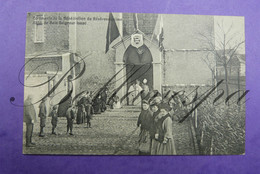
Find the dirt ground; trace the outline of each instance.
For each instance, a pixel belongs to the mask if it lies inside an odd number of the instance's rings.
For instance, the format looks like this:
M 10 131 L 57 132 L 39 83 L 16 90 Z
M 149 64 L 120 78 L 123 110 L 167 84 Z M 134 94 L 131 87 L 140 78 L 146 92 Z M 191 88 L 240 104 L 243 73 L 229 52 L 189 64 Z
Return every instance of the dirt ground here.
M 127 108 L 108 110 L 102 114 L 94 115 L 92 122 L 92 128 L 86 128 L 86 124 L 81 124 L 79 125 L 74 123 L 73 131 L 74 135 L 66 135 L 66 118 L 59 118 L 56 130 L 57 135 L 51 135 L 51 118 L 48 117 L 46 122 L 45 133 L 45 137 L 39 137 L 39 117 L 35 124 L 32 141 L 36 143 L 36 147 L 25 148 L 25 124 L 24 129 L 23 154 L 48 154 L 59 155 L 57 154 L 66 155 L 66 154 L 73 155 L 138 155 L 138 136 L 140 131 L 136 124 L 139 113 L 137 108 Z M 194 153 L 188 126 L 190 125 L 185 121 L 182 123 L 173 123 L 173 134 L 178 155 L 190 155 Z

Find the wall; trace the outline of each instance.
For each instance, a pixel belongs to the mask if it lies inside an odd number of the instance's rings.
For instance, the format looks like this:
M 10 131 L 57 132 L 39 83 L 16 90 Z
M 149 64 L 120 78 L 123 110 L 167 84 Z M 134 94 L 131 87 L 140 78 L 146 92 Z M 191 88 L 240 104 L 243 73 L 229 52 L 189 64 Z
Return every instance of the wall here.
M 86 66 L 86 70 L 82 77 L 75 81 L 77 87 L 77 92 L 85 90 L 94 91 L 101 87 L 114 75 L 116 70 L 114 62 L 116 52 L 111 48 L 107 54 L 105 54 L 106 39 L 108 20 L 93 20 L 93 18 L 108 18 L 109 13 L 45 13 L 45 18 L 49 15 L 56 16 L 74 16 L 79 17 L 92 18 L 92 20 L 87 20 L 87 25 L 45 25 L 45 41 L 42 43 L 34 43 L 34 33 L 33 16 L 41 13 L 28 13 L 26 40 L 26 55 L 31 55 L 53 50 L 62 50 L 76 52 L 82 57 L 85 58 Z M 162 83 L 170 85 L 183 84 L 207 84 L 211 83 L 211 73 L 202 59 L 205 54 L 204 52 L 175 52 L 166 52 L 165 60 L 162 60 L 162 64 L 166 62 L 165 66 L 161 68 Z M 164 45 L 166 49 L 199 49 L 203 48 L 197 37 L 199 31 L 211 31 L 213 27 L 214 21 L 212 16 L 171 15 L 163 15 L 164 39 Z M 117 21 L 120 33 L 122 30 L 122 21 Z M 119 18 L 122 16 L 118 13 L 113 13 L 115 18 Z M 115 83 L 113 83 L 111 88 L 115 88 Z
M 68 13 L 40 13 L 36 12 L 38 13 L 29 13 L 27 14 L 26 33 L 26 55 L 38 54 L 46 52 L 61 50 L 69 50 L 68 44 L 69 46 L 69 26 L 67 25 L 62 25 L 48 24 L 44 25 L 44 36 L 45 38 L 43 43 L 35 43 L 34 40 L 35 28 L 35 24 L 33 24 L 34 19 L 33 18 L 35 15 L 44 14 L 44 17 L 55 16 L 59 17 L 58 16 L 62 17 L 67 16 L 70 14 Z
M 209 32 L 210 33 L 214 31 L 214 20 L 213 16 L 191 15 L 163 15 L 163 16 L 164 40 L 163 42 L 166 49 L 196 49 L 203 48 L 203 43 L 200 42 L 200 38 L 198 34 L 201 33 Z
M 108 20 L 93 20 L 95 18 L 108 18 L 109 13 L 78 13 L 75 15 L 88 18 L 92 18 L 91 21 L 87 21 L 87 25 L 76 25 L 76 46 L 77 44 L 76 50 L 80 53 L 82 57 L 89 56 L 85 59 L 86 65 L 86 70 L 83 76 L 79 79 L 80 87 L 80 91 L 85 90 L 94 91 L 103 86 L 115 73 L 115 67 L 114 63 L 115 59 L 115 50 L 111 49 L 109 51 L 106 55 L 105 53 L 107 28 L 108 24 Z M 116 19 L 119 14 L 112 13 Z
M 191 50 L 197 50 L 204 49 L 203 44 L 200 40 L 198 33 L 204 33 L 213 32 L 214 28 L 214 20 L 213 16 L 186 15 L 163 15 L 164 26 L 164 41 L 163 41 L 165 49 L 168 49 L 172 51 L 166 52 L 165 59 L 166 64 L 163 68 L 162 76 L 165 77 L 163 83 L 168 85 L 185 84 L 211 84 L 212 80 L 211 81 L 212 74 L 206 63 L 202 59 L 206 57 L 206 52 L 202 51 L 188 51 Z
M 48 92 L 48 83 L 45 83 L 47 84 L 37 87 L 25 87 L 24 90 L 24 98 L 26 99 L 28 95 L 32 95 L 33 97 L 33 103 L 34 103 L 42 99 Z M 55 91 L 55 93 L 51 95 L 51 96 L 47 98 L 47 105 L 48 113 L 53 105 L 57 104 L 66 94 L 67 92 L 67 87 L 63 81 L 58 87 Z M 31 75 L 25 82 L 25 85 L 28 86 L 33 86 L 48 81 L 48 75 L 46 74 L 37 74 L 39 75 L 33 74 L 35 75 Z M 39 107 L 40 102 L 34 105 L 34 106 L 36 110 L 37 115 L 39 111 Z M 57 75 L 55 82 L 56 81 L 61 78 L 61 75 Z M 27 75 L 29 74 L 25 74 L 25 78 Z
M 205 62 L 204 63 L 203 58 L 207 56 L 205 52 L 191 52 L 185 51 L 187 52 L 166 52 L 165 61 L 166 62 L 164 72 L 165 70 L 165 75 L 162 76 L 166 78 L 163 82 L 163 83 L 168 85 L 185 84 L 189 85 L 190 84 L 212 84 L 212 73 Z

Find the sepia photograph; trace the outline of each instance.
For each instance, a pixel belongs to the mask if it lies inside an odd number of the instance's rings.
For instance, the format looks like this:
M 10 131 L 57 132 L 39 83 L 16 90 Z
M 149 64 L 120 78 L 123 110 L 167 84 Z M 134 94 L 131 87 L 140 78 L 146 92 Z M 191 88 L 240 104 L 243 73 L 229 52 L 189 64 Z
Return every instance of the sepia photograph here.
M 245 30 L 244 17 L 236 16 L 225 16 L 137 13 L 81 12 L 27 12 L 25 60 L 19 79 L 24 86 L 23 143 L 23 154 L 68 155 L 139 155 L 143 156 L 154 155 L 245 155 L 245 108 L 247 92 L 245 78 Z

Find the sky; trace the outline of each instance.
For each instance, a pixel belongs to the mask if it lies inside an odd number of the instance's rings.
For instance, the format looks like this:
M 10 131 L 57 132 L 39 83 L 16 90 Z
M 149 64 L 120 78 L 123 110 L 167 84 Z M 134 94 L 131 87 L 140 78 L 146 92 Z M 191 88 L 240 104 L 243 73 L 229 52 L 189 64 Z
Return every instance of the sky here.
M 244 17 L 240 16 L 214 16 L 214 21 L 215 39 L 215 44 L 218 45 L 218 41 L 223 41 L 224 35 L 223 33 L 229 33 L 227 34 L 226 35 L 227 39 L 234 38 L 229 42 L 230 44 L 228 45 L 232 47 L 235 45 L 240 42 L 245 40 L 245 32 Z M 245 44 L 242 44 L 237 51 L 237 52 L 241 54 L 245 54 Z

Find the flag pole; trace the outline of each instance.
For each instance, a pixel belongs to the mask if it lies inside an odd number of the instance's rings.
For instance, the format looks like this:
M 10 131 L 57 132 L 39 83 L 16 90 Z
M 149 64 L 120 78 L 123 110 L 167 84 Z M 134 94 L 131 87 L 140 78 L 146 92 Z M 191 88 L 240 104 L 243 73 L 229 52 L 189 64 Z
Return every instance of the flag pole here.
M 136 26 L 137 32 L 139 30 L 138 21 L 137 13 L 135 13 L 136 22 Z
M 119 17 L 121 18 L 121 21 L 119 21 L 119 25 L 120 29 L 119 31 L 121 40 L 126 51 L 126 47 L 122 36 L 123 34 L 123 14 L 121 13 L 119 13 Z
M 107 31 L 106 42 L 106 49 L 105 53 L 107 53 L 107 52 L 111 46 L 111 43 L 115 40 L 120 36 L 120 38 L 123 43 L 125 50 L 126 48 L 126 47 L 121 33 L 118 28 L 117 24 L 114 17 L 113 16 L 113 15 L 110 11 L 109 16 L 109 18 Z
M 159 15 L 161 14 L 158 14 L 157 20 L 155 26 L 155 27 L 153 31 L 150 41 L 150 48 L 153 40 L 153 39 L 156 28 L 157 26 L 158 28 L 157 24 L 158 26 L 158 21 L 160 16 Z
M 126 51 L 126 47 L 123 39 L 120 33 L 120 37 Z

